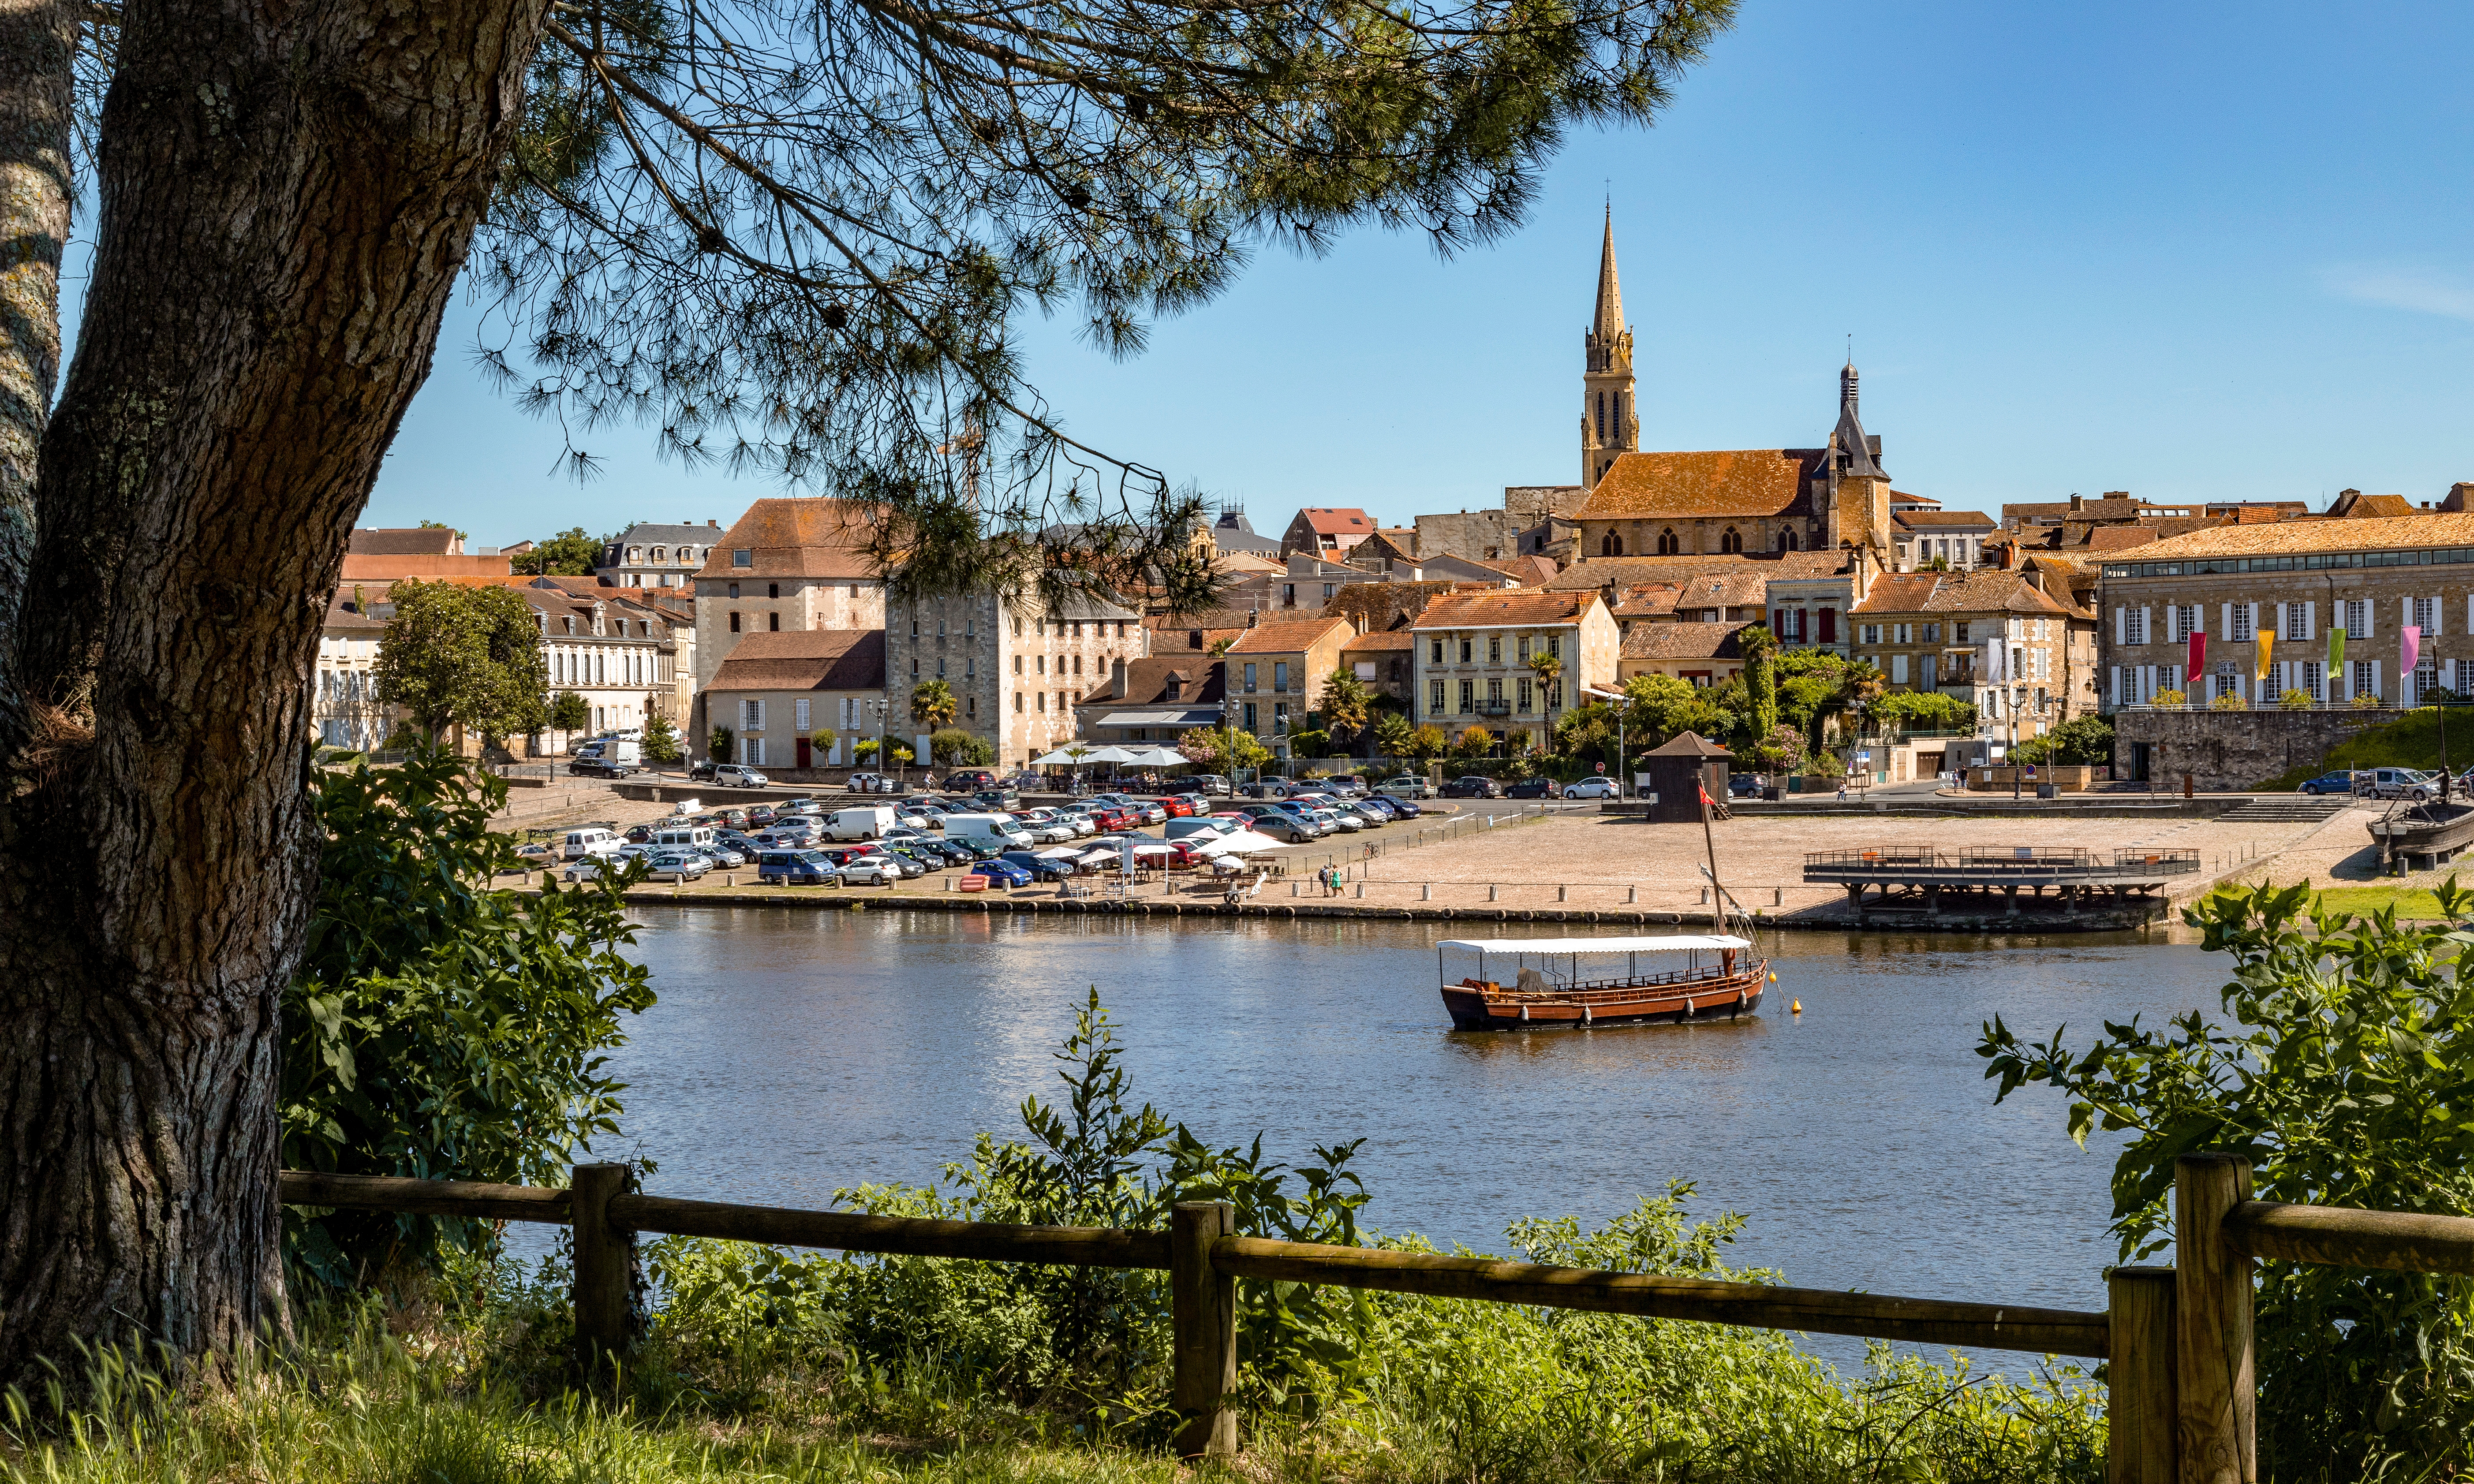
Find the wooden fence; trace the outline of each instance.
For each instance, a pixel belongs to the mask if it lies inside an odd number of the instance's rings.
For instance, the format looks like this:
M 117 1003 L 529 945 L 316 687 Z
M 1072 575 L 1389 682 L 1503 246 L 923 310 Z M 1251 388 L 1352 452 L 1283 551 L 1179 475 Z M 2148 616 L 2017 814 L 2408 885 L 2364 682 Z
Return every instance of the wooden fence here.
M 1016 1226 L 744 1206 L 632 1193 L 624 1164 L 576 1165 L 570 1189 L 283 1171 L 279 1197 L 297 1207 L 363 1209 L 564 1225 L 573 1229 L 573 1308 L 586 1360 L 624 1353 L 633 1332 L 633 1237 L 644 1232 L 856 1252 L 1169 1272 L 1174 1333 L 1172 1401 L 1181 1420 L 1175 1443 L 1182 1455 L 1231 1454 L 1237 1448 L 1236 1280 L 1269 1280 L 1950 1346 L 2055 1353 L 2107 1360 L 2108 1484 L 2255 1484 L 2256 1472 L 2252 1283 L 2256 1259 L 2474 1275 L 2474 1219 L 2252 1201 L 2248 1163 L 2231 1156 L 2199 1154 L 2176 1161 L 2176 1266 L 2113 1269 L 2105 1312 L 2063 1310 L 1606 1272 L 1238 1236 L 1227 1203 L 1177 1204 L 1168 1232 Z

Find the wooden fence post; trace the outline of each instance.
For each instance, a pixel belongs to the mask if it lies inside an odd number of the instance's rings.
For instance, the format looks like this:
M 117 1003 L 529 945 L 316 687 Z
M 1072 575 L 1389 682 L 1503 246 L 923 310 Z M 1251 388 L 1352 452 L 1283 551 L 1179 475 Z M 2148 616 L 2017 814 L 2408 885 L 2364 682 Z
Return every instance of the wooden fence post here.
M 570 1193 L 573 1244 L 572 1304 L 579 1363 L 594 1373 L 624 1356 L 633 1338 L 633 1233 L 611 1228 L 607 1212 L 609 1199 L 626 1190 L 631 1171 L 624 1163 L 596 1163 L 572 1166 Z
M 1237 1416 L 1228 1401 L 1237 1385 L 1235 1280 L 1213 1269 L 1210 1252 L 1217 1237 L 1234 1234 L 1233 1207 L 1224 1201 L 1175 1204 L 1172 1210 L 1171 1267 L 1174 1346 L 1172 1400 L 1180 1420 L 1174 1443 L 1178 1456 L 1231 1456 L 1238 1450 Z
M 2107 1484 L 2180 1484 L 2175 1450 L 2176 1430 L 2174 1321 L 2176 1270 L 2159 1267 L 2120 1267 L 2108 1273 L 2109 1355 L 2107 1365 Z
M 2252 1193 L 2249 1162 L 2229 1154 L 2181 1156 L 2175 1166 L 2176 1404 L 2179 1417 L 2178 1450 L 2183 1478 L 2190 1484 L 2255 1484 L 2257 1474 L 2251 1258 L 2233 1251 L 2221 1233 L 2226 1214 Z

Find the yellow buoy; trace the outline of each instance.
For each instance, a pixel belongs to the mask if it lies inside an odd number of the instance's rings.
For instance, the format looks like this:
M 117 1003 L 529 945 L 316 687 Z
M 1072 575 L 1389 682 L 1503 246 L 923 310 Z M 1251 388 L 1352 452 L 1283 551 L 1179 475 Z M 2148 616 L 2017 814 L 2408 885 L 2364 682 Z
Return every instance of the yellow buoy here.
M 1778 976 L 1774 971 L 1768 974 L 1769 983 L 1776 984 L 1778 981 Z
M 1791 1002 L 1791 1014 L 1796 1015 L 1801 1015 L 1801 1005 L 1800 998 Z

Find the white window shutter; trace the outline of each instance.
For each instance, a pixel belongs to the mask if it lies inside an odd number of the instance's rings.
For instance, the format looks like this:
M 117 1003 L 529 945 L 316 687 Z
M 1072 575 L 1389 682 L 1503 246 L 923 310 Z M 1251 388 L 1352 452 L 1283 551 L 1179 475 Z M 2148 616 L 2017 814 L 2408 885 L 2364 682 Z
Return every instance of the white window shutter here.
M 2444 629 L 2444 603 L 2442 597 L 2436 595 L 2431 599 L 2433 622 L 2429 636 L 2438 636 Z
M 2233 623 L 2234 604 L 2227 602 L 2222 605 L 2221 623 L 2221 637 L 2224 642 L 2231 643 L 2234 637 Z
M 2116 706 L 2122 705 L 2122 666 L 2110 666 L 2109 683 L 2111 703 Z
M 2373 636 L 2376 626 L 2376 605 L 2374 601 L 2365 600 L 2361 605 L 2363 611 L 2364 629 L 2359 637 L 2366 639 Z M 2349 634 L 2349 638 L 2357 636 Z
M 2371 680 L 2370 690 L 2375 697 L 2384 695 L 2382 683 L 2382 661 L 2373 660 L 2371 664 Z
M 2143 642 L 2153 643 L 2157 641 L 2157 634 L 2153 627 L 2152 608 L 2143 606 L 2140 610 L 2141 616 L 2140 631 Z
M 2303 604 L 2304 627 L 2304 641 L 2316 640 L 2316 601 L 2307 601 Z
M 2126 617 L 2127 609 L 2118 605 L 2115 611 L 2116 645 L 2127 644 Z M 2469 612 L 2474 612 L 2474 596 L 2469 596 Z
M 810 700 L 802 698 L 794 701 L 794 722 L 796 730 L 803 734 L 811 730 L 812 704 Z

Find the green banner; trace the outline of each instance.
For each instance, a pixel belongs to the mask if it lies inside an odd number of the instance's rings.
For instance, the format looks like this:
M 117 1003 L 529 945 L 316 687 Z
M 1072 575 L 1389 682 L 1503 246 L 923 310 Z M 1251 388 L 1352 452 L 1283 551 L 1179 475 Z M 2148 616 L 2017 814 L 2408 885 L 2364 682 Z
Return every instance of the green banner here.
M 2343 663 L 2346 631 L 2341 628 L 2333 628 L 2329 631 L 2328 639 L 2327 664 L 2330 679 L 2332 682 L 2337 679 Z

